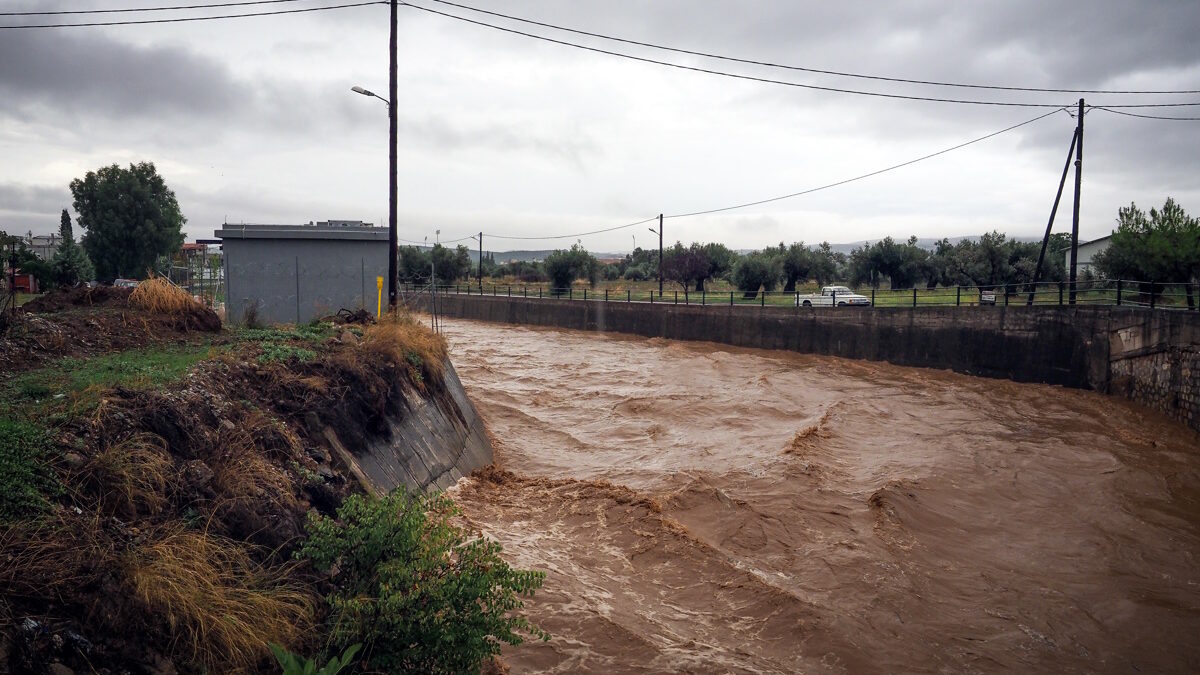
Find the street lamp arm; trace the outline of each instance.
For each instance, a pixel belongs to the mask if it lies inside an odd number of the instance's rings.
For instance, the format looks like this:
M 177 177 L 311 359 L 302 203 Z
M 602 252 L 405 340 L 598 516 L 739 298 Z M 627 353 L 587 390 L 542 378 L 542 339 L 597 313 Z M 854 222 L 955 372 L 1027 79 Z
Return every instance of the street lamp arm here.
M 351 87 L 351 91 L 366 96 L 378 98 L 390 107 L 390 102 L 385 98 L 378 95 L 371 91 L 358 86 Z

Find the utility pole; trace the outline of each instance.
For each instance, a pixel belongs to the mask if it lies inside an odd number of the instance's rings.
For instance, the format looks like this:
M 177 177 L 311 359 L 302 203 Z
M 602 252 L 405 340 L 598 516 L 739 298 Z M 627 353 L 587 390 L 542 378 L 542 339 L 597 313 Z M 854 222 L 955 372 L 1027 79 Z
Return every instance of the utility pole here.
M 478 281 L 481 295 L 482 293 L 482 242 L 483 234 L 481 231 L 479 234 L 479 249 L 478 272 Z
M 1032 282 L 1032 287 L 1027 304 L 1030 305 L 1034 304 L 1037 287 L 1041 277 L 1041 272 L 1052 229 L 1070 167 L 1072 155 L 1075 153 L 1079 131 L 1075 130 L 1068 151 L 1057 192 L 1053 203 L 1044 237 L 1042 243 Z
M 1085 101 L 1080 97 L 1078 104 L 1077 126 L 1076 131 L 1075 186 L 1072 225 L 1069 282 L 1069 305 L 1076 305 L 1077 262 L 1078 234 L 1081 194 L 1082 163 L 1083 159 Z
M 659 218 L 659 226 L 658 230 L 659 242 L 659 261 L 658 270 L 659 292 L 661 298 L 663 291 L 663 214 L 660 213 Z
M 398 33 L 398 0 L 390 0 L 389 84 L 389 240 L 388 287 L 389 309 L 393 311 L 398 307 L 398 234 L 397 211 L 397 172 L 398 168 L 397 147 L 397 106 L 398 100 L 397 77 L 398 65 L 397 61 Z

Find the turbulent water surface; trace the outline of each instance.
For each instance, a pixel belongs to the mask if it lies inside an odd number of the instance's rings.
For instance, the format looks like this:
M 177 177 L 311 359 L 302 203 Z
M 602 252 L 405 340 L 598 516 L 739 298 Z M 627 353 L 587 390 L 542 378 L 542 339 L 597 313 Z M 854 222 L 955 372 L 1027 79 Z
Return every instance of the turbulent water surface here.
M 513 672 L 1196 672 L 1200 670 L 1200 456 L 1195 433 L 1155 413 L 1093 393 L 970 377 L 939 371 L 723 346 L 454 321 L 445 323 L 456 367 L 495 439 L 498 472 L 461 481 L 453 493 L 471 521 L 502 544 L 513 561 L 549 574 L 527 611 L 554 639 L 504 651 Z

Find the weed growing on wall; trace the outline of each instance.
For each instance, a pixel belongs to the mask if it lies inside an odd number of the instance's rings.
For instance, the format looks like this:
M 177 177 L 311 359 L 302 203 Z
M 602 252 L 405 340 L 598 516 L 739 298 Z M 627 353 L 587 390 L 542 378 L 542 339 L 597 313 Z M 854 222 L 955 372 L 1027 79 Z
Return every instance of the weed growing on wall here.
M 501 644 L 519 645 L 526 635 L 547 640 L 550 636 L 519 614 L 524 602 L 545 581 L 543 572 L 512 569 L 500 556 L 500 544 L 483 538 L 476 538 L 450 521 L 457 511 L 448 497 L 395 494 L 380 499 L 355 495 L 347 499 L 334 518 L 312 515 L 308 524 L 309 537 L 297 555 L 309 559 L 318 570 L 331 573 L 336 590 L 326 598 L 330 606 L 329 642 L 335 652 L 361 642 L 370 669 L 391 673 L 478 673 L 484 659 L 499 653 Z

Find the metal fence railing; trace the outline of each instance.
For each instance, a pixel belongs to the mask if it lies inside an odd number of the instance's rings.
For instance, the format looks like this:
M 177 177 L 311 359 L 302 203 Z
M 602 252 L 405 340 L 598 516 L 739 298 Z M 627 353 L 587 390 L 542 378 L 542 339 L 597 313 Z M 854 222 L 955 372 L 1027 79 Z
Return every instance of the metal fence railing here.
M 1195 310 L 1200 306 L 1200 283 L 1174 284 L 1120 280 L 1077 281 L 1073 293 L 1069 282 L 1026 283 L 994 286 L 957 286 L 926 288 L 883 289 L 871 288 L 847 289 L 824 295 L 819 290 L 790 292 L 778 291 L 745 292 L 736 290 L 706 291 L 641 289 L 630 287 L 593 288 L 587 285 L 555 289 L 547 284 L 494 284 L 462 283 L 437 285 L 436 294 L 479 295 L 543 299 L 707 306 L 716 305 L 734 306 L 741 305 L 807 307 L 910 307 L 933 306 L 1097 305 L 1134 306 L 1158 309 Z M 410 291 L 421 287 L 408 285 Z

